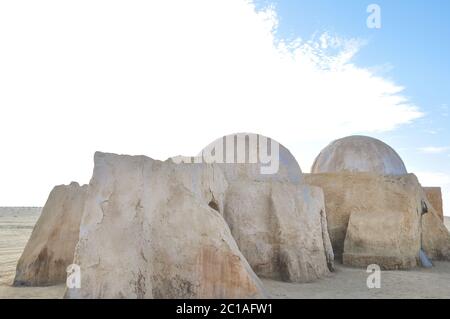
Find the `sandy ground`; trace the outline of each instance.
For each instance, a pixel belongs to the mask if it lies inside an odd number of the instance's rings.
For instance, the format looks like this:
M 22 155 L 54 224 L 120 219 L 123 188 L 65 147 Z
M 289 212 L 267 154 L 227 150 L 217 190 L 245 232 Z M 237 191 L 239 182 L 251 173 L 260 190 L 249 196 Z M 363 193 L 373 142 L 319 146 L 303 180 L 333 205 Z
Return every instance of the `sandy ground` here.
M 346 298 L 354 299 L 361 298 L 450 298 L 450 262 L 436 262 L 434 268 L 430 269 L 420 268 L 408 271 L 381 271 L 381 289 L 368 289 L 366 283 L 368 275 L 364 269 L 351 268 L 338 265 L 336 271 L 329 276 L 313 283 L 303 284 L 294 284 L 262 279 L 270 296 L 274 298 Z M 11 284 L 14 278 L 16 264 L 29 237 L 40 212 L 38 208 L 12 209 L 0 208 L 0 298 L 60 298 L 64 295 L 65 285 L 46 287 L 12 287 Z M 446 225 L 450 230 L 450 218 L 446 216 Z
M 41 208 L 4 208 L 0 207 L 0 298 L 58 298 L 62 296 L 64 292 L 64 285 L 56 287 L 17 288 L 11 286 L 14 278 L 16 265 L 19 258 L 27 242 L 33 228 L 40 214 Z
M 426 269 L 420 268 L 408 271 L 382 271 L 380 279 L 381 288 L 368 289 L 366 283 L 369 274 L 363 269 L 351 268 L 338 265 L 336 271 L 327 278 L 322 279 L 313 283 L 303 284 L 293 284 L 268 280 L 262 280 L 272 298 L 286 298 L 307 299 L 311 298 L 340 299 L 371 299 L 378 298 L 382 299 L 409 298 L 450 298 L 450 262 L 435 262 L 433 269 Z
M 9 283 L 10 279 L 14 275 L 16 264 L 27 242 L 33 228 L 40 214 L 40 208 L 0 208 L 0 285 Z

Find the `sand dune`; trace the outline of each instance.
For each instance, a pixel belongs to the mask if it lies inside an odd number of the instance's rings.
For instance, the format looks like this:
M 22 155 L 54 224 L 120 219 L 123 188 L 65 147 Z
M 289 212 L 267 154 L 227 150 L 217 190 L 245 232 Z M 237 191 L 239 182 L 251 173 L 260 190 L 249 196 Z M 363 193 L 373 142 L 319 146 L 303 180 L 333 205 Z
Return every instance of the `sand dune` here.
M 353 268 L 337 265 L 337 271 L 328 277 L 309 284 L 293 284 L 269 280 L 262 280 L 271 298 L 348 298 L 352 299 L 363 298 L 450 298 L 450 262 L 436 262 L 434 268 L 430 269 L 419 268 L 408 271 L 382 271 L 381 276 L 381 289 L 367 289 L 366 282 L 368 274 L 364 269 Z M 0 208 L 0 298 L 61 298 L 66 290 L 64 285 L 48 287 L 11 287 L 14 276 L 16 264 L 25 246 L 40 212 L 40 208 Z M 450 229 L 450 217 L 446 217 L 446 224 Z

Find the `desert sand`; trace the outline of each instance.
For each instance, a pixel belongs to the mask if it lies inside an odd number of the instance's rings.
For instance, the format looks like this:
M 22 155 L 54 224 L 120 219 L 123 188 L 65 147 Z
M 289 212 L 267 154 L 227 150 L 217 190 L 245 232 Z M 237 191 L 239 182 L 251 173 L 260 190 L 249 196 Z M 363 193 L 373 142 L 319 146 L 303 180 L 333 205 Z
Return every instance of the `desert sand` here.
M 325 278 L 306 284 L 294 284 L 269 280 L 262 280 L 271 298 L 348 298 L 352 299 L 361 298 L 450 298 L 450 262 L 434 262 L 434 268 L 429 269 L 417 268 L 407 271 L 382 271 L 381 276 L 381 289 L 367 289 L 366 282 L 368 274 L 364 269 L 347 267 L 337 264 L 335 272 Z M 64 285 L 45 287 L 12 287 L 16 265 L 40 213 L 40 208 L 0 208 L 0 298 L 62 298 L 65 290 Z M 450 229 L 450 217 L 445 217 L 446 226 Z
M 413 299 L 420 298 L 431 299 L 450 298 L 450 262 L 435 262 L 434 267 L 430 269 L 418 268 L 406 271 L 381 271 L 381 289 L 367 289 L 366 282 L 368 274 L 365 269 L 347 267 L 337 264 L 335 272 L 327 278 L 312 283 L 302 284 L 293 284 L 268 280 L 263 280 L 263 283 L 273 298 L 284 298 L 307 299 L 313 298 L 336 299 L 384 299 L 409 298 Z
M 40 214 L 41 208 L 0 208 L 0 285 L 8 284 L 15 273 L 16 264 L 28 240 L 32 230 Z

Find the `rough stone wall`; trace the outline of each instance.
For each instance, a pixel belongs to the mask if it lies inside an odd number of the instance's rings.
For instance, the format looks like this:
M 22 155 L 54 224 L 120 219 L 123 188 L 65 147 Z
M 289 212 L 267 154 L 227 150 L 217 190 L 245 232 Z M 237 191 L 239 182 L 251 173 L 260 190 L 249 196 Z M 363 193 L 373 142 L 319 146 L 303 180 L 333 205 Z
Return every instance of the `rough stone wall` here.
M 335 253 L 342 258 L 344 264 L 360 266 L 376 263 L 386 269 L 410 268 L 416 265 L 416 261 L 421 244 L 420 231 L 421 209 L 420 185 L 414 175 L 394 176 L 383 176 L 367 173 L 339 173 L 335 174 L 312 174 L 304 178 L 313 185 L 320 186 L 324 189 L 330 236 Z
M 74 262 L 80 266 L 82 276 L 81 289 L 71 289 L 66 292 L 66 297 L 73 298 L 244 298 L 265 296 L 262 285 L 239 250 L 224 219 L 201 198 L 207 191 L 200 191 L 203 177 L 211 176 L 208 172 L 197 174 L 187 172 L 184 168 L 170 162 L 159 162 L 143 156 L 122 156 L 110 154 L 96 153 L 94 174 L 90 184 Z
M 450 233 L 441 218 L 443 218 L 439 212 L 435 210 L 433 203 L 429 201 L 428 195 L 424 192 L 422 195 L 424 198 L 427 213 L 422 216 L 422 247 L 428 256 L 429 257 L 434 260 L 450 260 Z
M 356 210 L 357 203 L 347 199 L 351 196 L 347 194 L 346 189 L 353 184 L 353 179 L 352 175 L 327 173 L 328 174 L 304 174 L 305 183 L 314 186 L 319 187 L 324 191 L 325 205 L 325 209 L 327 213 L 328 231 L 332 245 L 335 258 L 342 259 L 347 228 L 350 216 L 352 211 Z
M 72 263 L 75 247 L 79 238 L 79 231 L 87 190 L 87 185 L 80 187 L 77 183 L 73 183 L 67 186 L 57 186 L 52 190 L 19 261 L 16 270 L 14 285 L 18 286 L 22 285 L 29 286 L 44 286 L 58 284 L 65 282 L 67 274 L 65 269 Z
M 354 266 L 366 266 L 375 262 L 386 269 L 403 269 L 417 266 L 418 253 L 421 247 L 429 257 L 436 260 L 448 259 L 450 240 L 448 232 L 430 203 L 415 175 L 411 174 L 400 176 L 385 176 L 367 173 L 329 173 L 305 175 L 305 181 L 310 184 L 321 187 L 324 191 L 330 237 L 336 256 L 346 264 Z
M 322 189 L 302 184 L 302 172 L 285 149 L 285 159 L 277 176 L 261 178 L 258 164 L 195 164 L 175 163 L 172 158 L 164 162 L 153 160 L 147 157 L 96 153 L 94 174 L 89 186 L 83 187 L 83 196 L 76 199 L 77 213 L 70 216 L 58 215 L 44 214 L 39 223 L 39 233 L 30 239 L 29 247 L 40 246 L 39 261 L 35 265 L 41 269 L 21 268 L 17 272 L 18 283 L 25 284 L 23 277 L 33 278 L 37 272 L 42 272 L 55 259 L 59 260 L 63 255 L 65 260 L 56 283 L 65 282 L 67 265 L 74 263 L 81 267 L 82 289 L 70 289 L 65 293 L 68 298 L 240 298 L 265 296 L 264 290 L 254 270 L 262 276 L 296 282 L 308 282 L 326 275 L 333 269 L 334 257 L 328 232 L 326 213 Z M 45 236 L 53 236 L 61 227 L 72 239 L 72 245 L 68 250 L 63 237 L 53 237 L 53 245 L 63 250 L 50 255 L 44 253 L 50 246 Z M 56 188 L 47 206 L 63 210 L 74 209 L 75 204 L 63 197 Z
M 423 187 L 424 191 L 428 200 L 435 210 L 442 222 L 443 220 L 444 222 L 443 202 L 442 197 L 442 191 L 440 187 Z
M 231 184 L 226 196 L 224 216 L 240 249 L 254 270 L 259 276 L 293 282 L 309 282 L 327 275 L 333 268 L 334 257 L 327 230 L 325 207 L 323 203 L 323 193 L 319 188 L 280 182 L 235 182 Z

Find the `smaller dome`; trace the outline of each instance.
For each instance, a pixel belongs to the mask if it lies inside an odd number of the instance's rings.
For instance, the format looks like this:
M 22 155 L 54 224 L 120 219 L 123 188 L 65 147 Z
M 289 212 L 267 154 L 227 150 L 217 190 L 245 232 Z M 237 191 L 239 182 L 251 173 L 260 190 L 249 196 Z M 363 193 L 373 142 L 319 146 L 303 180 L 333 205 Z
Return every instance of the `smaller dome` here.
M 333 142 L 323 149 L 316 159 L 311 169 L 311 173 L 324 173 L 349 172 L 370 172 L 382 175 L 403 175 L 408 173 L 402 160 L 395 150 L 385 143 L 377 139 L 364 136 L 349 136 Z
M 303 177 L 301 169 L 297 161 L 288 149 L 275 140 L 259 134 L 249 133 L 237 133 L 222 137 L 216 140 L 203 149 L 199 155 L 201 158 L 215 150 L 214 153 L 218 150 L 221 158 L 216 163 L 221 166 L 227 179 L 232 181 L 244 178 L 256 181 L 274 180 L 277 181 L 288 181 L 297 184 L 302 182 Z M 265 141 L 275 147 L 274 152 L 270 151 L 270 155 L 266 160 L 270 159 L 270 163 L 262 164 L 261 157 L 268 151 L 269 147 L 265 150 L 259 148 Z M 243 143 L 243 154 L 241 154 L 243 161 L 237 160 L 238 146 L 238 139 Z M 266 167 L 273 167 L 274 171 L 263 174 L 261 168 Z M 255 162 L 252 163 L 248 160 L 251 158 L 250 154 L 255 154 Z M 227 151 L 233 156 L 228 156 Z

